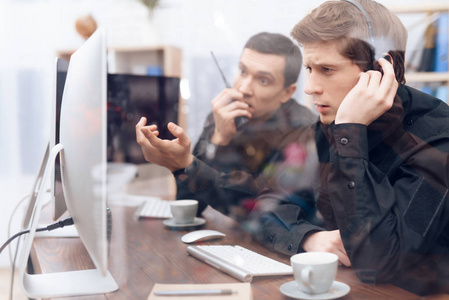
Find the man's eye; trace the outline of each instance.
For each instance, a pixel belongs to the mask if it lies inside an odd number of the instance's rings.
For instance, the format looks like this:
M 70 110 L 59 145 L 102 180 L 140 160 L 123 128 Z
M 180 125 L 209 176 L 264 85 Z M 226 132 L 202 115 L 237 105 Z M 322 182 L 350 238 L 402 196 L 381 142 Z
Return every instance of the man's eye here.
M 269 83 L 268 79 L 264 78 L 260 78 L 260 83 L 264 85 L 267 85 Z
M 328 72 L 334 71 L 332 69 L 324 67 L 322 67 L 322 71 L 325 73 L 330 73 Z
M 312 70 L 311 67 L 307 67 L 307 65 L 305 68 L 310 74 Z

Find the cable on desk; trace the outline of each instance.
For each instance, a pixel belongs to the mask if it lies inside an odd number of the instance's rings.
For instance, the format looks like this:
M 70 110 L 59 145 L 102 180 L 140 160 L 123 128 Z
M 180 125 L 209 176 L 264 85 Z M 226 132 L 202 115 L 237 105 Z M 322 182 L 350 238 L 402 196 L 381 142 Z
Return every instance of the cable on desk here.
M 15 214 L 17 210 L 24 201 L 30 198 L 30 195 L 26 195 L 19 201 L 13 210 L 10 217 L 8 224 L 8 233 L 7 238 L 9 239 L 11 236 L 11 228 L 12 222 L 15 216 Z M 12 266 L 13 261 L 12 252 L 10 246 L 9 249 L 9 253 L 10 263 Z
M 15 216 L 15 214 L 17 210 L 23 202 L 31 197 L 31 195 L 26 195 L 18 202 L 11 214 L 8 224 L 8 236 L 7 234 L 8 240 L 11 236 L 11 228 L 12 222 Z M 11 266 L 13 263 L 13 259 L 15 262 L 15 258 L 12 257 L 12 252 L 10 246 L 9 249 L 9 254 L 10 262 Z M 50 198 L 50 200 L 43 204 L 42 207 L 43 208 L 50 204 L 52 200 Z M 51 190 L 49 189 L 45 191 L 48 193 Z
M 69 217 L 61 221 L 56 222 L 45 227 L 40 228 L 36 229 L 36 232 L 45 231 L 50 231 L 58 228 L 62 228 L 65 226 L 69 226 L 74 224 L 72 217 Z M 30 230 L 28 229 L 17 233 L 10 238 L 4 243 L 0 249 L 0 254 L 9 243 L 10 243 L 16 238 L 22 235 L 30 232 Z
M 10 283 L 9 300 L 13 300 L 14 277 L 15 273 L 15 263 L 17 258 L 20 242 L 20 238 L 17 242 L 16 249 L 15 248 L 14 258 L 12 255 L 11 247 L 10 243 L 8 249 L 9 250 L 9 254 L 11 269 Z M 29 198 L 30 198 L 30 195 L 26 195 L 18 202 L 13 211 L 11 214 L 8 224 L 8 236 L 7 234 L 8 240 L 11 236 L 11 224 L 17 210 L 22 203 Z
M 17 242 L 15 251 L 14 258 L 12 264 L 11 270 L 10 287 L 9 300 L 13 300 L 14 283 L 15 269 L 16 260 L 18 255 L 18 251 L 20 246 L 20 238 Z
M 15 273 L 15 266 L 19 248 L 20 243 L 20 239 L 18 239 L 15 251 L 13 258 L 10 244 L 9 242 L 8 246 L 11 269 L 10 283 L 10 287 L 9 300 L 13 300 L 14 277 Z M 14 218 L 16 212 L 20 205 L 32 195 L 26 195 L 18 202 L 13 211 L 10 217 L 8 224 L 8 240 L 11 236 L 11 227 L 12 221 Z M 42 207 L 46 207 L 50 202 L 51 204 L 51 198 L 50 200 L 45 203 L 44 203 Z M 50 192 L 49 188 L 46 192 Z

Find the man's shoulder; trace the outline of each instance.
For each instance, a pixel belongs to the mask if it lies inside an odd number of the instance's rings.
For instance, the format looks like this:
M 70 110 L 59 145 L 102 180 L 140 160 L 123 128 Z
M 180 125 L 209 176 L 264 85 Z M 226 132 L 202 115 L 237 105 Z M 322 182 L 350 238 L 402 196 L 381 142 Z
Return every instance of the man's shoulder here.
M 290 118 L 292 122 L 292 124 L 297 124 L 301 126 L 313 123 L 317 121 L 318 116 L 313 113 L 310 109 L 303 105 L 297 102 L 295 99 L 291 98 L 290 100 L 285 103 L 281 106 L 281 110 L 287 113 L 287 114 Z
M 441 100 L 409 86 L 404 86 L 398 93 L 404 102 L 405 113 L 404 120 L 405 125 L 409 126 L 413 124 L 420 126 L 410 126 L 412 127 L 419 128 L 419 131 L 423 133 L 427 131 L 430 136 L 444 133 L 449 134 L 449 106 Z
M 312 111 L 304 105 L 300 104 L 298 101 L 293 98 L 290 99 L 282 105 L 282 108 L 285 109 L 292 109 L 300 111 L 305 111 L 309 114 L 310 114 L 314 115 Z
M 407 106 L 410 106 L 411 110 L 420 110 L 429 111 L 433 110 L 442 111 L 448 111 L 449 107 L 447 103 L 442 100 L 435 97 L 419 90 L 415 88 L 405 85 L 404 85 L 399 88 L 398 94 L 404 101 L 409 102 Z

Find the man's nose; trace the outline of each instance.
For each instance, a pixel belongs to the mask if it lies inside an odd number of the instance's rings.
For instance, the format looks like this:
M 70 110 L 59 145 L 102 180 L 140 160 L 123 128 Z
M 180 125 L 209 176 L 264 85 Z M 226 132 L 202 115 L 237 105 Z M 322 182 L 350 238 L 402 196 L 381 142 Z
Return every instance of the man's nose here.
M 239 91 L 245 95 L 252 95 L 253 93 L 253 81 L 251 77 L 252 76 L 248 76 L 244 78 L 240 78 L 238 81 L 238 91 Z
M 323 91 L 322 87 L 319 81 L 313 73 L 312 73 L 310 74 L 309 74 L 304 88 L 304 92 L 309 95 L 317 94 L 321 94 Z

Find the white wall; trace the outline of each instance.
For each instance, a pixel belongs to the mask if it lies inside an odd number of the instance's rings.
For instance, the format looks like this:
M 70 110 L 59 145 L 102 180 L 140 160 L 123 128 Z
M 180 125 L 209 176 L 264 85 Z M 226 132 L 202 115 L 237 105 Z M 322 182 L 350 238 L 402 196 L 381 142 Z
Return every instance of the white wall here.
M 17 202 L 29 192 L 45 146 L 49 138 L 52 91 L 54 52 L 58 49 L 76 48 L 84 42 L 74 29 L 75 19 L 90 12 L 99 24 L 106 27 L 109 34 L 108 39 L 111 46 L 133 46 L 158 43 L 172 44 L 181 47 L 184 53 L 184 75 L 199 85 L 191 90 L 197 90 L 199 95 L 210 84 L 201 82 L 201 70 L 195 69 L 195 59 L 209 59 L 211 49 L 217 56 L 237 58 L 246 39 L 253 34 L 262 31 L 278 32 L 288 35 L 291 28 L 307 12 L 324 1 L 292 0 L 161 0 L 162 6 L 156 10 L 152 22 L 144 7 L 135 0 L 0 0 L 0 244 L 5 241 L 9 216 Z M 189 101 L 191 120 L 203 119 L 208 110 L 210 99 L 196 99 L 192 97 Z M 417 0 L 381 0 L 384 5 L 406 5 L 441 2 L 448 2 L 448 0 L 421 1 Z M 189 131 L 193 138 L 198 137 L 202 122 L 189 123 Z M 0 257 L 0 267 L 9 264 L 5 251 Z M 209 88 L 208 94 L 216 92 Z

